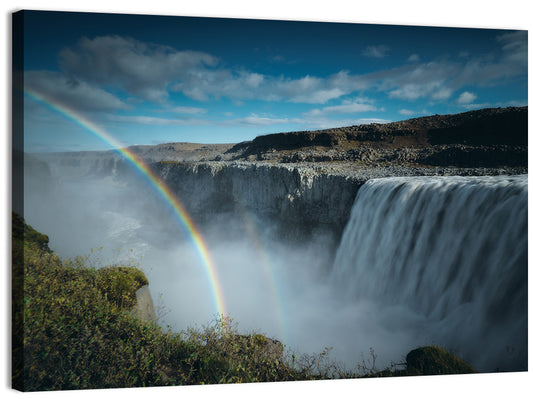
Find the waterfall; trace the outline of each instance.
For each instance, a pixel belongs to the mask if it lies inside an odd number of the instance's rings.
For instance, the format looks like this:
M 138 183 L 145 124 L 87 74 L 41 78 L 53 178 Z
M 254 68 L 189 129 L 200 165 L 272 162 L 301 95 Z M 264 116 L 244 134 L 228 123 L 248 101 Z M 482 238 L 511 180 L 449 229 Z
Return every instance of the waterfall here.
M 381 309 L 403 309 L 418 314 L 424 321 L 417 326 L 420 344 L 437 344 L 448 348 L 472 363 L 479 371 L 514 370 L 527 370 L 527 175 L 492 177 L 418 177 L 373 179 L 364 184 L 358 192 L 336 256 L 331 276 L 333 284 L 346 295 L 346 300 L 357 302 L 371 301 Z

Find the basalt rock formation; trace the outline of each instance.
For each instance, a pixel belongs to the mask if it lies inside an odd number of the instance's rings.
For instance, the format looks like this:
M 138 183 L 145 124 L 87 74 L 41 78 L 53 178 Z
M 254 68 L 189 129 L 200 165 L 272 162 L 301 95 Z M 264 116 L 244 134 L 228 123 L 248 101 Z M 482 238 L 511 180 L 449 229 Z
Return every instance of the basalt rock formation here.
M 473 167 L 482 166 L 527 166 L 527 107 L 510 107 L 473 111 L 452 115 L 437 115 L 384 124 L 377 123 L 316 131 L 307 131 L 273 134 L 260 136 L 251 141 L 237 144 L 225 153 L 233 155 L 232 160 L 295 162 L 327 162 L 336 161 L 351 162 L 367 166 L 409 164 L 417 165 Z

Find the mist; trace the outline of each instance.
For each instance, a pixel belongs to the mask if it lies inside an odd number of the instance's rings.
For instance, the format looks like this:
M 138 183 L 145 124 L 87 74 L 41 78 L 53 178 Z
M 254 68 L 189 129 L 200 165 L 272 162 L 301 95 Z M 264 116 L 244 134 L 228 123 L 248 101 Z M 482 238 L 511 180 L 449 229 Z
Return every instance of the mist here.
M 371 303 L 350 303 L 330 284 L 329 273 L 334 259 L 330 236 L 316 236 L 305 242 L 287 242 L 276 236 L 276 229 L 265 220 L 243 213 L 210 215 L 210 222 L 202 225 L 200 229 L 218 272 L 229 317 L 233 319 L 240 333 L 261 332 L 284 343 L 289 351 L 311 354 L 330 348 L 330 358 L 349 369 L 354 369 L 371 347 L 376 350 L 378 366 L 387 367 L 392 361 L 400 362 L 409 350 L 422 341 L 416 337 L 416 316 L 407 314 L 400 317 L 391 316 Z M 166 204 L 142 177 L 131 175 L 127 180 L 108 177 L 97 178 L 70 174 L 58 175 L 60 168 L 52 168 L 52 177 L 45 183 L 28 172 L 25 177 L 25 195 L 24 210 L 27 223 L 49 236 L 51 248 L 62 258 L 88 255 L 90 264 L 99 267 L 114 263 L 138 262 L 149 279 L 151 292 L 158 315 L 158 324 L 178 332 L 190 327 L 201 327 L 213 322 L 217 313 L 209 280 L 195 247 Z
M 462 326 L 469 316 L 481 310 L 469 304 L 461 305 L 446 318 L 436 317 L 409 305 L 407 301 L 383 301 L 383 295 L 365 295 L 354 297 L 351 291 L 356 285 L 361 292 L 379 277 L 363 271 L 359 276 L 334 272 L 336 249 L 341 243 L 332 244 L 334 236 L 326 232 L 302 239 L 280 235 L 276 225 L 267 218 L 237 208 L 234 212 L 212 213 L 206 208 L 199 227 L 217 271 L 228 316 L 233 319 L 240 333 L 260 332 L 285 344 L 287 350 L 302 354 L 316 354 L 329 347 L 330 358 L 342 368 L 357 371 L 357 366 L 373 350 L 377 356 L 375 367 L 381 369 L 396 363 L 402 363 L 410 350 L 423 345 L 444 345 L 482 371 L 491 371 L 502 361 L 498 352 L 488 353 L 484 348 L 500 340 L 500 330 L 484 333 L 480 338 L 475 331 L 464 335 Z M 218 314 L 210 280 L 196 247 L 169 207 L 142 176 L 130 174 L 116 178 L 65 173 L 60 175 L 61 169 L 52 167 L 51 178 L 45 183 L 30 173 L 26 173 L 24 210 L 27 223 L 49 236 L 51 248 L 62 258 L 89 255 L 89 262 L 97 267 L 115 263 L 137 262 L 148 278 L 160 326 L 179 332 L 191 327 L 200 328 L 213 322 Z M 515 328 L 522 337 L 519 323 L 503 327 Z M 369 235 L 366 249 L 375 241 Z M 507 364 L 512 370 L 518 366 L 512 362 Z M 356 280 L 351 289 L 345 283 Z M 488 360 L 482 356 L 497 356 Z

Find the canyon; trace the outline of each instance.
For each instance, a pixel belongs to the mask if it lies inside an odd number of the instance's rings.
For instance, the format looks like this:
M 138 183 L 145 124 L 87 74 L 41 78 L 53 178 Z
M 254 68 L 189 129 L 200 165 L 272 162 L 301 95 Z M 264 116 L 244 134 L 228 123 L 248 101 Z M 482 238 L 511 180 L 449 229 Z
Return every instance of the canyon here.
M 419 344 L 436 343 L 453 349 L 481 371 L 527 370 L 527 161 L 527 107 L 473 111 L 456 115 L 439 115 L 382 125 L 375 124 L 308 132 L 294 132 L 260 136 L 251 141 L 234 144 L 169 143 L 129 148 L 179 201 L 204 238 L 217 269 L 229 312 L 246 328 L 265 328 L 268 335 L 300 350 L 321 350 L 320 345 L 334 346 L 333 356 L 348 364 L 369 347 L 375 347 L 385 365 Z M 184 328 L 190 323 L 204 322 L 213 312 L 193 248 L 187 245 L 187 232 L 177 228 L 174 215 L 150 183 L 119 153 L 112 151 L 24 154 L 25 218 L 39 230 L 50 232 L 51 242 L 60 255 L 69 256 L 99 245 L 127 247 L 149 264 L 148 276 L 152 293 L 162 293 L 166 303 L 174 312 L 167 321 L 175 328 Z M 59 219 L 69 220 L 72 227 L 66 230 L 55 227 Z M 185 303 L 196 303 L 190 310 Z

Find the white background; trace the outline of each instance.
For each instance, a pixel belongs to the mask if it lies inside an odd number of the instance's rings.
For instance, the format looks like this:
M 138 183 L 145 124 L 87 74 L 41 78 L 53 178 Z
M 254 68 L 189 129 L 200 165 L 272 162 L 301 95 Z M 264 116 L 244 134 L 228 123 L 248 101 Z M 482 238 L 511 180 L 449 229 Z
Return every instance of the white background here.
M 4 206 L 0 212 L 1 286 L 2 296 L 0 389 L 10 397 L 20 395 L 10 389 L 10 234 L 11 114 L 11 13 L 20 9 L 104 12 L 198 16 L 345 22 L 489 28 L 530 29 L 533 21 L 533 14 L 528 0 L 508 0 L 504 1 L 482 0 L 455 0 L 439 1 L 417 0 L 367 0 L 363 2 L 344 0 L 301 1 L 273 0 L 258 2 L 247 0 L 198 0 L 178 1 L 152 0 L 136 3 L 129 1 L 107 0 L 77 1 L 54 0 L 40 1 L 18 1 L 6 0 L 2 2 L 3 12 L 1 18 L 2 34 L 0 57 L 5 60 L 2 64 L 2 88 L 0 99 L 2 103 L 1 166 L 0 200 Z M 161 395 L 165 397 L 179 397 L 283 398 L 287 397 L 310 398 L 352 397 L 363 398 L 386 398 L 421 397 L 445 398 L 482 397 L 486 398 L 527 397 L 533 393 L 531 373 L 488 374 L 469 376 L 441 377 L 389 378 L 366 380 L 230 385 L 162 388 L 120 389 L 101 391 L 60 392 L 24 394 L 31 397 L 92 397 L 99 394 L 108 397 L 139 397 L 149 395 Z

